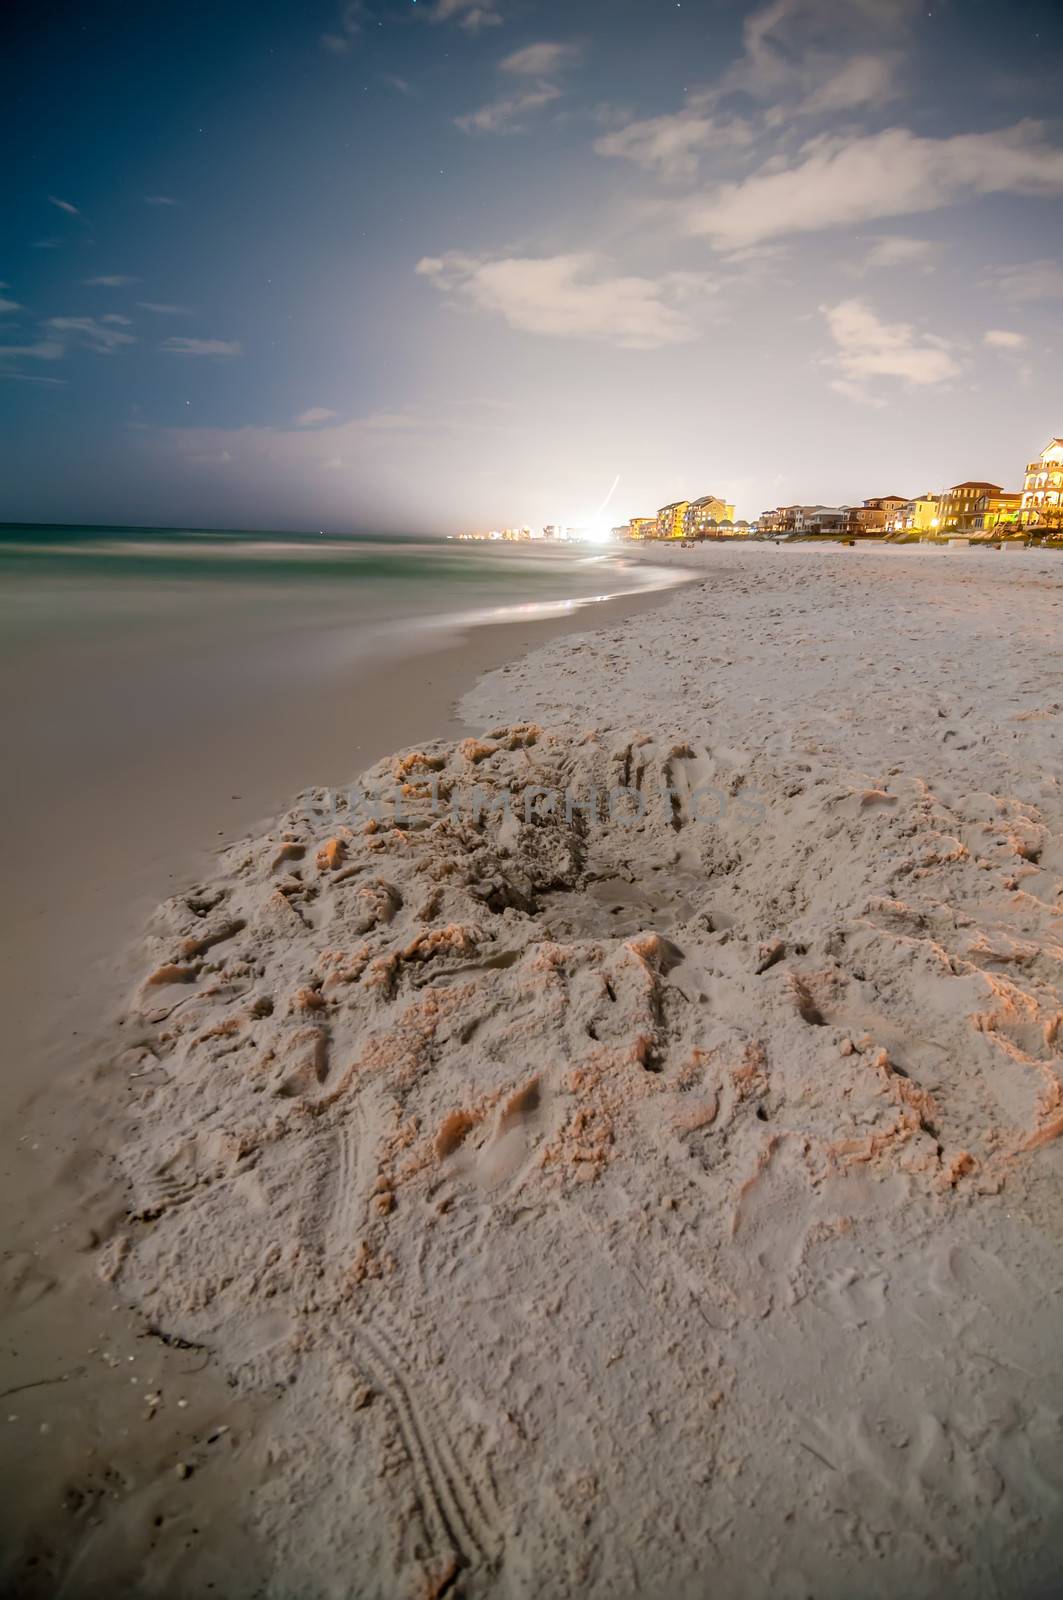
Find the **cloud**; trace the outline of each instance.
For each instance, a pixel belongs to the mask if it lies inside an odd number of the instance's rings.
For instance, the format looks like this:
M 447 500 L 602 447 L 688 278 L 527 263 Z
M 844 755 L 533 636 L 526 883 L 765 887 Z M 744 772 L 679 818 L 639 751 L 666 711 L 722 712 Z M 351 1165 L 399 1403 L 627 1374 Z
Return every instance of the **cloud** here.
M 237 341 L 227 341 L 216 339 L 203 339 L 171 336 L 158 347 L 164 352 L 193 357 L 234 357 L 241 354 L 241 344 Z
M 66 342 L 56 338 L 46 338 L 29 345 L 14 346 L 8 345 L 0 345 L 0 361 L 8 360 L 15 361 L 22 359 L 53 361 L 62 359 L 66 351 Z
M 503 59 L 498 66 L 501 71 L 512 77 L 539 80 L 527 87 L 504 95 L 475 111 L 455 119 L 458 127 L 469 133 L 511 133 L 520 131 L 523 117 L 559 99 L 563 91 L 549 78 L 578 59 L 580 51 L 577 45 L 541 42 L 523 48 Z
M 424 258 L 415 269 L 443 292 L 454 293 L 484 311 L 500 315 L 514 329 L 553 337 L 598 340 L 641 351 L 688 341 L 698 337 L 698 326 L 681 306 L 715 291 L 716 283 L 703 274 L 671 272 L 657 279 L 631 276 L 608 276 L 593 253 L 579 253 L 543 258 L 494 258 L 453 252 L 441 258 Z
M 348 0 L 340 9 L 338 31 L 325 33 L 320 36 L 321 46 L 332 54 L 341 55 L 346 54 L 361 31 L 365 15 L 365 7 L 362 0 Z
M 792 233 L 820 231 L 884 217 L 930 211 L 976 195 L 999 193 L 1051 196 L 1063 193 L 1063 151 L 1046 142 L 1042 125 L 1028 120 L 1003 131 L 933 139 L 897 127 L 874 135 L 848 138 L 821 136 L 804 145 L 798 165 L 780 169 L 773 162 L 743 182 L 725 184 L 691 202 L 686 218 L 688 232 L 709 238 L 718 248 L 733 248 Z
M 500 25 L 502 20 L 497 11 L 495 0 L 436 0 L 436 5 L 428 12 L 431 22 L 438 23 L 454 20 L 467 31 L 476 32 L 485 27 Z
M 1055 258 L 1044 258 L 1026 263 L 991 269 L 983 280 L 986 286 L 998 288 L 1006 299 L 1020 302 L 1063 297 L 1063 268 Z
M 197 465 L 225 465 L 234 461 L 260 475 L 281 482 L 293 472 L 363 471 L 390 455 L 398 472 L 409 458 L 410 434 L 417 433 L 419 444 L 483 430 L 484 425 L 458 422 L 438 410 L 423 415 L 411 410 L 391 413 L 377 412 L 343 421 L 329 421 L 318 427 L 289 426 L 240 426 L 228 428 L 171 428 L 143 430 L 149 448 L 155 446 Z
M 85 286 L 99 286 L 117 288 L 131 285 L 139 281 L 135 276 L 117 275 L 104 275 L 91 278 L 83 281 Z
M 549 77 L 578 60 L 581 53 L 579 45 L 571 43 L 561 43 L 544 41 L 527 46 L 504 58 L 499 64 L 500 70 L 514 75 L 540 78 Z
M 234 458 L 232 452 L 226 449 L 195 452 L 189 453 L 186 458 L 189 462 L 212 465 L 228 465 Z
M 66 379 L 27 373 L 22 372 L 12 367 L 6 367 L 0 360 L 0 377 L 8 380 L 17 381 L 44 386 L 64 387 L 68 384 Z M 0 348 L 0 357 L 4 356 L 4 351 Z
M 49 195 L 48 198 L 50 203 L 67 214 L 77 217 L 81 217 L 81 212 L 71 203 L 55 196 Z
M 560 98 L 562 90 L 552 84 L 544 83 L 522 93 L 491 102 L 472 113 L 456 118 L 456 125 L 464 131 L 471 133 L 496 133 L 521 131 L 521 117 Z
M 39 325 L 41 337 L 29 344 L 0 346 L 0 362 L 18 364 L 24 360 L 52 362 L 62 360 L 71 349 L 82 349 L 99 355 L 110 355 L 137 342 L 136 337 L 124 330 L 132 325 L 129 319 L 115 313 L 102 318 L 57 316 L 46 319 Z M 11 368 L 5 368 L 4 376 L 26 376 Z
M 191 309 L 180 304 L 151 302 L 136 302 L 139 308 L 154 314 L 166 316 L 188 316 L 194 314 Z
M 17 302 L 4 298 L 0 298 L 0 315 L 10 314 L 25 309 Z
M 597 154 L 629 160 L 647 170 L 656 170 L 669 179 L 691 178 L 696 173 L 699 155 L 711 148 L 737 148 L 749 145 L 755 139 L 751 123 L 737 117 L 725 121 L 697 108 L 702 102 L 698 100 L 693 107 L 679 113 L 635 121 L 602 136 L 594 143 Z
M 163 208 L 168 207 L 177 207 L 182 203 L 175 198 L 165 195 L 150 195 L 144 197 L 145 204 L 150 206 Z
M 42 326 L 64 345 L 83 348 L 98 354 L 110 355 L 119 348 L 137 343 L 135 336 L 122 331 L 122 324 L 128 325 L 128 319 L 113 318 L 69 317 L 60 316 L 47 319 Z
M 1028 343 L 1027 337 L 1021 333 L 1005 330 L 989 330 L 984 335 L 984 342 L 988 347 L 1012 352 L 1025 348 Z
M 311 407 L 298 414 L 294 420 L 294 425 L 299 428 L 312 427 L 335 419 L 337 415 L 335 411 L 322 407 Z
M 933 263 L 938 247 L 935 242 L 897 235 L 882 235 L 875 239 L 860 265 L 860 270 L 864 271 L 897 267 L 916 267 L 925 272 L 933 271 Z
M 746 18 L 743 30 L 744 56 L 725 74 L 718 88 L 721 95 L 738 93 L 771 103 L 774 116 L 781 119 L 785 105 L 789 115 L 817 116 L 879 103 L 896 96 L 902 55 L 900 49 L 907 25 L 919 9 L 917 0 L 850 0 L 842 7 L 834 0 L 772 0 Z
M 744 53 L 715 83 L 685 94 L 679 112 L 632 121 L 598 139 L 594 148 L 601 155 L 626 158 L 671 180 L 692 177 L 704 152 L 745 148 L 774 133 L 787 134 L 797 120 L 833 119 L 844 112 L 882 105 L 899 94 L 904 26 L 918 8 L 915 0 L 792 0 L 774 0 L 747 16 L 743 29 Z M 743 101 L 736 116 L 733 101 Z
M 852 399 L 873 400 L 868 386 L 877 378 L 894 378 L 919 387 L 940 384 L 960 371 L 946 341 L 931 335 L 918 335 L 911 325 L 906 323 L 887 324 L 862 300 L 850 299 L 831 307 L 820 307 L 838 351 L 826 362 L 840 374 L 830 386 Z
M 897 80 L 898 58 L 889 54 L 856 56 L 825 73 L 819 82 L 812 86 L 794 109 L 794 115 L 812 118 L 884 103 L 898 96 L 899 86 Z

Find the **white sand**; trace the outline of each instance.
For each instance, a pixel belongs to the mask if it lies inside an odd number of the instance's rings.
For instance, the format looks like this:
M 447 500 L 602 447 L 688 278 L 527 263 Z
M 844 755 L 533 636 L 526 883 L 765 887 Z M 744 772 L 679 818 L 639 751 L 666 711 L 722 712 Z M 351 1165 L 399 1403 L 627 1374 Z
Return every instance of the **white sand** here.
M 211 879 L 167 903 L 153 921 L 107 1077 L 121 1201 L 94 1232 L 95 1271 L 159 1332 L 206 1347 L 237 1396 L 264 1402 L 235 1429 L 222 1467 L 201 1442 L 180 1492 L 203 1511 L 223 1481 L 240 1538 L 268 1554 L 270 1595 L 1014 1596 L 1046 1593 L 1063 1571 L 1063 1088 L 1060 896 L 1063 885 L 1063 566 L 1049 554 L 714 546 L 667 557 L 703 568 L 707 581 L 626 624 L 559 640 L 480 681 L 463 706 L 483 742 L 429 744 L 368 772 L 366 790 L 405 786 L 406 825 L 377 825 L 312 790 L 268 834 L 229 849 Z M 141 1549 L 135 1592 L 197 1595 L 219 1559 L 197 1532 L 161 1571 Z M 521 820 L 530 785 L 587 798 L 620 785 L 635 793 L 614 817 L 578 808 Z M 225 1594 L 261 1592 L 237 1564 L 226 1573 Z M 513 807 L 475 816 L 473 787 Z

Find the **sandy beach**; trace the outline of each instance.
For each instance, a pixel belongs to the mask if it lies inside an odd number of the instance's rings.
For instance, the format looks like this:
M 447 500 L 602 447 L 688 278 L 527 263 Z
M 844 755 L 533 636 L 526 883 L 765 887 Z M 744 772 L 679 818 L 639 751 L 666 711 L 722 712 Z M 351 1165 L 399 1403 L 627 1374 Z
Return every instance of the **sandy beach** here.
M 85 1010 L 91 1042 L 30 1102 L 5 1165 L 16 1240 L 5 1257 L 2 1351 L 8 1478 L 0 1587 L 19 1596 L 701 1596 L 1044 1596 L 1063 1579 L 1063 938 L 1063 568 L 1052 552 L 723 544 L 643 553 L 697 581 L 559 622 L 481 631 L 434 654 L 429 682 L 359 685 L 360 774 L 320 765 L 272 821 L 221 816 L 211 789 L 191 814 L 204 832 L 198 864 L 132 929 L 139 880 L 91 946 L 114 991 Z

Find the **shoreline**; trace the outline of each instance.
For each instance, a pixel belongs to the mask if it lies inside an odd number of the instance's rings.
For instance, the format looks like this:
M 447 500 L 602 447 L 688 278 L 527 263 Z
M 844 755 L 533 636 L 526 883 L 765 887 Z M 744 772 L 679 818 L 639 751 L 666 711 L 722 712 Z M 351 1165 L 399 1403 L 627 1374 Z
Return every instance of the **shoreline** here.
M 449 728 L 402 762 L 396 736 L 369 777 L 410 783 L 414 807 L 433 772 L 462 796 L 472 783 L 606 789 L 613 782 L 676 796 L 635 831 L 561 819 L 514 836 L 502 820 L 329 838 L 311 790 L 262 837 L 220 849 L 204 881 L 210 917 L 233 919 L 188 989 L 154 985 L 195 923 L 179 897 L 152 920 L 124 1026 L 127 1048 L 82 1102 L 113 1114 L 109 1145 L 70 1154 L 19 1279 L 22 1362 L 15 1432 L 31 1459 L 7 1515 L 48 1531 L 43 1470 L 58 1449 L 84 1495 L 83 1456 L 126 1479 L 113 1509 L 100 1497 L 98 1533 L 71 1534 L 81 1568 L 130 1591 L 168 1572 L 169 1592 L 304 1593 L 358 1567 L 370 1595 L 461 1577 L 470 1595 L 518 1594 L 523 1576 L 587 1569 L 593 1595 L 653 1580 L 679 1596 L 703 1587 L 706 1548 L 730 1593 L 764 1593 L 797 1569 L 809 1591 L 865 1592 L 872 1559 L 884 1592 L 930 1595 L 958 1577 L 971 1596 L 1035 1592 L 1054 1561 L 1051 1498 L 1063 1460 L 1038 1418 L 1060 1354 L 1054 1304 L 1063 1222 L 1051 1185 L 1062 1155 L 1058 972 L 1043 958 L 1063 874 L 1063 793 L 1052 686 L 1063 592 L 1047 557 L 1008 571 L 952 553 L 931 587 L 910 552 L 855 562 L 713 550 L 681 557 L 703 584 L 670 594 L 665 628 L 642 595 L 513 650 L 510 630 L 453 707 L 463 645 L 432 676 Z M 22 1151 L 23 1182 L 37 1186 L 63 1135 L 55 1108 Z M 94 1308 L 63 1349 L 47 1345 L 56 1296 Z M 64 1367 L 79 1403 L 77 1428 L 41 1445 L 42 1424 L 62 1435 Z M 467 727 L 503 729 L 492 741 L 455 742 Z M 968 678 L 975 661 L 984 687 L 976 713 Z M 660 1467 L 648 1506 L 645 1455 Z M 727 798 L 701 816 L 698 793 Z
M 68 1067 L 73 1038 L 84 1053 L 86 1013 L 109 1017 L 127 975 L 112 964 L 129 947 L 158 899 L 209 870 L 212 859 L 233 840 L 266 825 L 307 782 L 341 784 L 393 749 L 428 737 L 457 735 L 454 705 L 477 677 L 553 638 L 616 618 L 622 620 L 669 598 L 679 585 L 623 590 L 602 601 L 592 597 L 530 603 L 534 616 L 485 621 L 493 610 L 413 617 L 406 655 L 338 664 L 291 700 L 281 759 L 245 744 L 243 765 L 222 764 L 221 750 L 207 751 L 197 772 L 179 775 L 170 765 L 133 767 L 119 791 L 108 773 L 97 782 L 82 774 L 75 788 L 45 794 L 20 831 L 24 847 L 12 868 L 11 909 L 23 933 L 11 952 L 0 992 L 8 1019 L 6 1075 L 12 1116 L 21 1115 L 26 1094 Z

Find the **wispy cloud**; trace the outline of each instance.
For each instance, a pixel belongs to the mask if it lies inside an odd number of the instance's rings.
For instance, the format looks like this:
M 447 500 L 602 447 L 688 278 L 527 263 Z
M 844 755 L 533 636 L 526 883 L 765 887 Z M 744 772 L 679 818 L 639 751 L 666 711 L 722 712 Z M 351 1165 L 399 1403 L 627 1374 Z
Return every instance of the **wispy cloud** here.
M 991 269 L 983 280 L 986 286 L 998 289 L 1006 299 L 1018 302 L 1063 298 L 1063 268 L 1055 258 L 1043 258 L 1034 261 Z
M 771 0 L 746 18 L 743 30 L 744 56 L 729 69 L 718 85 L 719 94 L 741 94 L 767 103 L 775 121 L 791 120 L 794 116 L 812 117 L 882 103 L 898 94 L 906 28 L 919 9 L 918 0 L 854 0 L 842 7 L 834 0 Z
M 1003 131 L 933 139 L 897 127 L 871 136 L 840 137 L 822 136 L 805 144 L 797 165 L 781 168 L 773 161 L 744 181 L 725 184 L 690 202 L 685 223 L 690 234 L 708 237 L 717 248 L 733 248 L 784 235 L 825 230 L 881 218 L 931 211 L 976 195 L 1003 193 L 1049 197 L 1063 193 L 1063 151 L 1047 141 L 1042 124 L 1026 121 Z
M 1007 330 L 995 330 L 987 330 L 984 336 L 984 342 L 989 348 L 1010 352 L 1014 352 L 1024 349 L 1029 342 L 1026 336 L 1018 332 Z
M 485 105 L 478 110 L 455 119 L 458 127 L 469 133 L 511 133 L 521 131 L 523 117 L 561 98 L 562 91 L 555 85 L 543 83 L 516 94 L 500 98 Z
M 154 207 L 178 207 L 182 203 L 177 199 L 167 195 L 155 194 L 157 195 L 149 195 L 144 197 L 145 204 Z
M 896 379 L 917 387 L 940 384 L 957 375 L 960 369 L 947 341 L 932 335 L 920 334 L 908 323 L 885 323 L 864 300 L 850 299 L 830 307 L 820 307 L 836 347 L 836 353 L 827 359 L 827 364 L 839 373 L 830 386 L 848 398 L 877 403 L 872 385 L 876 379 Z
M 137 342 L 135 336 L 124 331 L 124 327 L 129 325 L 128 319 L 117 317 L 106 317 L 102 318 L 57 316 L 47 319 L 42 325 L 48 332 L 67 346 L 84 348 L 98 354 L 110 355 L 119 349 Z
M 330 409 L 322 407 L 311 407 L 298 414 L 294 420 L 294 426 L 301 428 L 314 427 L 333 420 L 337 417 L 337 413 Z
M 897 268 L 917 268 L 924 272 L 934 271 L 935 260 L 939 247 L 935 242 L 897 235 L 883 235 L 876 238 L 858 265 L 858 270 L 865 272 L 873 270 Z
M 581 46 L 572 42 L 541 41 L 519 49 L 503 59 L 498 66 L 500 70 L 512 75 L 530 77 L 548 77 L 577 61 L 581 54 Z
M 57 338 L 43 338 L 32 343 L 17 346 L 11 345 L 0 345 L 0 361 L 18 362 L 23 359 L 47 361 L 61 360 L 67 350 L 65 342 Z
M 194 314 L 191 308 L 179 304 L 137 301 L 136 303 L 139 308 L 154 314 L 165 316 L 189 316 Z
M 711 149 L 733 149 L 749 146 L 756 136 L 752 125 L 743 118 L 720 118 L 703 109 L 705 101 L 697 97 L 682 112 L 633 121 L 598 138 L 594 145 L 595 152 L 604 156 L 626 159 L 647 170 L 656 171 L 668 179 L 690 179 L 696 174 L 700 157 Z
M 14 368 L 8 368 L 0 361 L 0 377 L 8 380 L 22 382 L 41 386 L 58 387 L 67 387 L 67 379 L 23 372 Z
M 217 339 L 203 339 L 172 336 L 164 341 L 159 347 L 161 351 L 191 357 L 234 357 L 241 354 L 242 347 L 238 341 L 228 341 Z
M 133 276 L 115 274 L 113 275 L 102 275 L 83 280 L 84 285 L 114 288 L 130 286 L 140 280 Z
M 454 252 L 440 258 L 424 258 L 415 269 L 443 292 L 454 294 L 482 310 L 502 316 L 514 329 L 553 337 L 597 340 L 632 349 L 648 350 L 697 338 L 698 324 L 689 307 L 710 297 L 718 285 L 705 274 L 674 272 L 655 278 L 612 275 L 592 253 L 577 253 L 544 258 L 472 256 Z
M 835 119 L 842 113 L 882 106 L 901 92 L 904 30 L 918 8 L 917 0 L 851 0 L 842 7 L 837 0 L 772 0 L 745 18 L 742 56 L 714 81 L 684 93 L 682 106 L 677 112 L 630 120 L 598 138 L 594 148 L 601 156 L 626 158 L 673 181 L 692 177 L 704 155 L 745 148 L 778 135 L 786 137 L 797 122 Z
M 476 32 L 483 28 L 501 25 L 502 19 L 497 10 L 496 0 L 436 0 L 435 4 L 428 12 L 431 21 L 438 23 L 455 21 L 467 31 Z
M 284 476 L 292 472 L 362 472 L 385 456 L 393 459 L 397 471 L 408 461 L 411 435 L 426 443 L 471 433 L 497 432 L 498 423 L 457 419 L 437 407 L 424 414 L 413 408 L 394 412 L 378 411 L 340 421 L 330 416 L 320 425 L 302 426 L 297 418 L 291 426 L 240 426 L 229 428 L 174 428 L 142 430 L 166 451 L 192 464 L 225 465 L 232 461 L 258 473 Z
M 349 52 L 354 41 L 361 32 L 366 12 L 365 6 L 361 0 L 348 0 L 340 9 L 337 30 L 321 34 L 320 39 L 322 47 L 329 52 L 336 55 L 343 55 Z
M 78 208 L 71 203 L 61 198 L 49 194 L 48 198 L 50 203 L 65 213 L 72 216 L 79 217 L 82 215 Z
M 0 368 L 5 376 L 29 379 L 31 375 L 21 371 L 24 362 L 55 362 L 63 360 L 71 350 L 80 349 L 94 354 L 108 356 L 137 342 L 135 335 L 125 331 L 132 325 L 129 318 L 113 313 L 100 318 L 60 316 L 50 317 L 39 323 L 39 337 L 34 341 L 17 345 L 0 345 Z
M 578 45 L 544 41 L 524 47 L 499 62 L 499 70 L 511 79 L 526 80 L 526 86 L 513 88 L 476 111 L 454 119 L 458 127 L 469 133 L 513 133 L 521 130 L 524 117 L 561 98 L 562 90 L 552 79 L 579 59 L 582 50 Z
M 7 315 L 24 309 L 18 302 L 5 298 L 0 297 L 0 315 Z
M 189 453 L 186 458 L 190 462 L 207 465 L 227 465 L 232 462 L 234 458 L 232 452 L 227 449 L 216 450 L 194 451 Z

